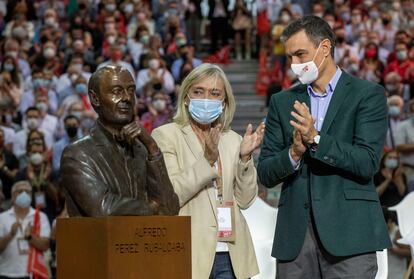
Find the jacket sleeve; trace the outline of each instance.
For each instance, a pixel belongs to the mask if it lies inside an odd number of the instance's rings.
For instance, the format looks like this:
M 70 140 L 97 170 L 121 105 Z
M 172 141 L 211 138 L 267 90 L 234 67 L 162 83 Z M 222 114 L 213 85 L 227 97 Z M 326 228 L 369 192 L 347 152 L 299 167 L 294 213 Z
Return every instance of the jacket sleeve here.
M 289 176 L 295 172 L 295 171 L 289 158 L 289 149 L 292 142 L 287 142 L 283 134 L 283 130 L 276 103 L 277 103 L 277 95 L 275 95 L 271 98 L 271 102 L 266 120 L 265 132 L 257 169 L 259 178 L 262 184 L 267 187 L 273 187 L 282 182 Z
M 238 158 L 236 158 L 237 165 L 235 170 L 236 174 L 235 177 L 236 181 L 234 189 L 234 195 L 239 207 L 242 209 L 247 209 L 254 202 L 258 192 L 257 177 L 256 170 L 253 161 L 252 157 L 248 162 L 244 163 Z M 236 155 L 239 157 L 239 154 Z
M 364 96 L 361 101 L 355 117 L 355 129 L 353 139 L 353 143 L 346 143 L 338 141 L 334 136 L 325 133 L 321 133 L 320 143 L 316 152 L 310 152 L 311 156 L 316 159 L 334 167 L 341 169 L 365 180 L 370 180 L 377 171 L 384 143 L 387 130 L 387 108 L 385 92 L 381 86 L 376 86 L 365 90 Z
M 152 136 L 155 140 L 163 153 L 164 158 L 170 179 L 175 191 L 178 196 L 180 207 L 182 207 L 207 185 L 209 185 L 213 179 L 217 177 L 217 172 L 208 162 L 204 157 L 203 154 L 199 154 L 198 158 L 193 165 L 186 169 L 180 169 L 178 161 L 178 148 L 174 136 L 159 128 L 153 131 Z
M 61 161 L 61 169 L 60 184 L 64 190 L 68 204 L 68 209 L 69 215 L 74 215 L 89 216 L 93 217 L 98 216 L 123 215 L 154 215 L 154 211 L 150 208 L 149 203 L 145 200 L 124 197 L 112 192 L 99 173 L 99 167 L 84 150 L 75 146 L 68 146 L 63 153 Z
M 147 188 L 148 196 L 149 200 L 154 201 L 159 205 L 159 214 L 172 215 L 177 215 L 179 211 L 179 205 L 178 198 L 169 179 L 168 174 L 162 153 L 153 160 L 147 160 Z

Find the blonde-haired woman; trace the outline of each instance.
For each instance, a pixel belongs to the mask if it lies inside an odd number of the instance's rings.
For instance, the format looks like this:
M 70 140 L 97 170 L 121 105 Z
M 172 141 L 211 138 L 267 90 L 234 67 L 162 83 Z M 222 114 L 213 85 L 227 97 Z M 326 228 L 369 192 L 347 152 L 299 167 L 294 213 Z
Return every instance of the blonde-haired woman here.
M 229 128 L 235 111 L 235 101 L 231 87 L 222 69 L 212 64 L 202 64 L 190 72 L 181 85 L 177 103 L 177 112 L 173 123 L 162 126 L 154 130 L 152 135 L 163 153 L 171 182 L 180 200 L 180 215 L 191 216 L 192 238 L 192 278 L 250 278 L 259 272 L 249 230 L 240 210 L 247 208 L 253 203 L 257 195 L 256 171 L 251 157 L 252 153 L 261 143 L 265 130 L 262 122 L 254 133 L 250 123 L 243 138 Z

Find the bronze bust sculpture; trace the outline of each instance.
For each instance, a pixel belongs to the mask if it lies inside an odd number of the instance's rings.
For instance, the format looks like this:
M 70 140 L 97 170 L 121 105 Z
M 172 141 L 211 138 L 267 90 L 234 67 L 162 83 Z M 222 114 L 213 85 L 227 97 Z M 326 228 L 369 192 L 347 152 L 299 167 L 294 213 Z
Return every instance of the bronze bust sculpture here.
M 135 84 L 132 76 L 127 70 L 120 67 L 111 65 L 102 68 L 93 73 L 89 82 L 88 91 L 92 106 L 99 116 L 95 126 L 91 131 L 90 135 L 68 146 L 64 151 L 61 159 L 60 182 L 65 194 L 68 212 L 70 216 L 98 216 L 121 215 L 178 215 L 179 207 L 178 198 L 174 191 L 168 176 L 163 157 L 156 143 L 134 118 L 135 96 Z

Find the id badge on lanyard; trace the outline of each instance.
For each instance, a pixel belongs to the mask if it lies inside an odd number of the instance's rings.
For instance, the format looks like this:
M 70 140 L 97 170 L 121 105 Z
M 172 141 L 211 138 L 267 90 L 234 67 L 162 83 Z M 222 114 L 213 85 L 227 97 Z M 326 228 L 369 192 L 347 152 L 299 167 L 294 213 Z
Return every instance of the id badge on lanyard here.
M 23 237 L 18 237 L 17 240 L 17 246 L 19 255 L 25 255 L 29 254 L 30 247 L 29 242 L 28 240 Z M 18 223 L 20 223 L 19 230 L 22 236 L 24 235 L 22 225 L 23 222 L 20 222 L 17 220 Z
M 36 208 L 40 208 L 41 209 L 46 207 L 46 197 L 45 192 L 41 191 L 37 191 L 39 192 L 35 192 L 35 204 Z
M 28 240 L 24 238 L 17 238 L 18 249 L 19 255 L 24 255 L 29 254 L 29 253 L 30 246 Z
M 218 230 L 217 235 L 218 241 L 225 242 L 235 242 L 235 228 L 234 209 L 234 205 L 233 201 L 217 201 L 217 216 Z
M 217 210 L 217 218 L 218 228 L 217 235 L 218 241 L 225 242 L 235 242 L 235 229 L 234 206 L 234 201 L 225 201 L 223 198 L 223 191 L 222 172 L 221 161 L 219 157 L 217 164 L 219 176 L 216 180 L 217 198 L 216 206 Z

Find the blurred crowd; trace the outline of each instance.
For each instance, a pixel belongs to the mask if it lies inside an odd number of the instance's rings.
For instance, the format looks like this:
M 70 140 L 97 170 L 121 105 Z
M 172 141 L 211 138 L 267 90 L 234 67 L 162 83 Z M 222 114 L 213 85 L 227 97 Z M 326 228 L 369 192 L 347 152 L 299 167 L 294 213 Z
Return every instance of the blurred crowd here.
M 137 118 L 149 132 L 172 120 L 177 90 L 184 77 L 203 61 L 202 56 L 213 55 L 223 47 L 231 45 L 231 55 L 237 60 L 259 58 L 261 78 L 266 77 L 261 85 L 269 96 L 298 83 L 291 70 L 280 37 L 285 27 L 293 20 L 307 14 L 312 14 L 325 18 L 336 34 L 335 61 L 344 71 L 364 79 L 381 84 L 387 89 L 389 110 L 389 129 L 380 170 L 374 179 L 388 220 L 395 222 L 395 216 L 390 216 L 386 208 L 398 203 L 414 186 L 414 4 L 412 0 L 375 1 L 369 0 L 346 0 L 324 1 L 300 0 L 59 0 L 0 0 L 0 212 L 8 210 L 13 204 L 12 187 L 15 182 L 25 180 L 31 183 L 32 207 L 40 207 L 51 225 L 63 211 L 64 199 L 58 185 L 60 157 L 64 148 L 70 143 L 87 135 L 94 124 L 96 117 L 88 97 L 88 79 L 96 69 L 110 63 L 123 66 L 131 72 L 136 82 Z M 396 245 L 396 254 L 405 257 L 407 251 L 399 251 Z M 0 223 L 0 237 L 4 229 Z

